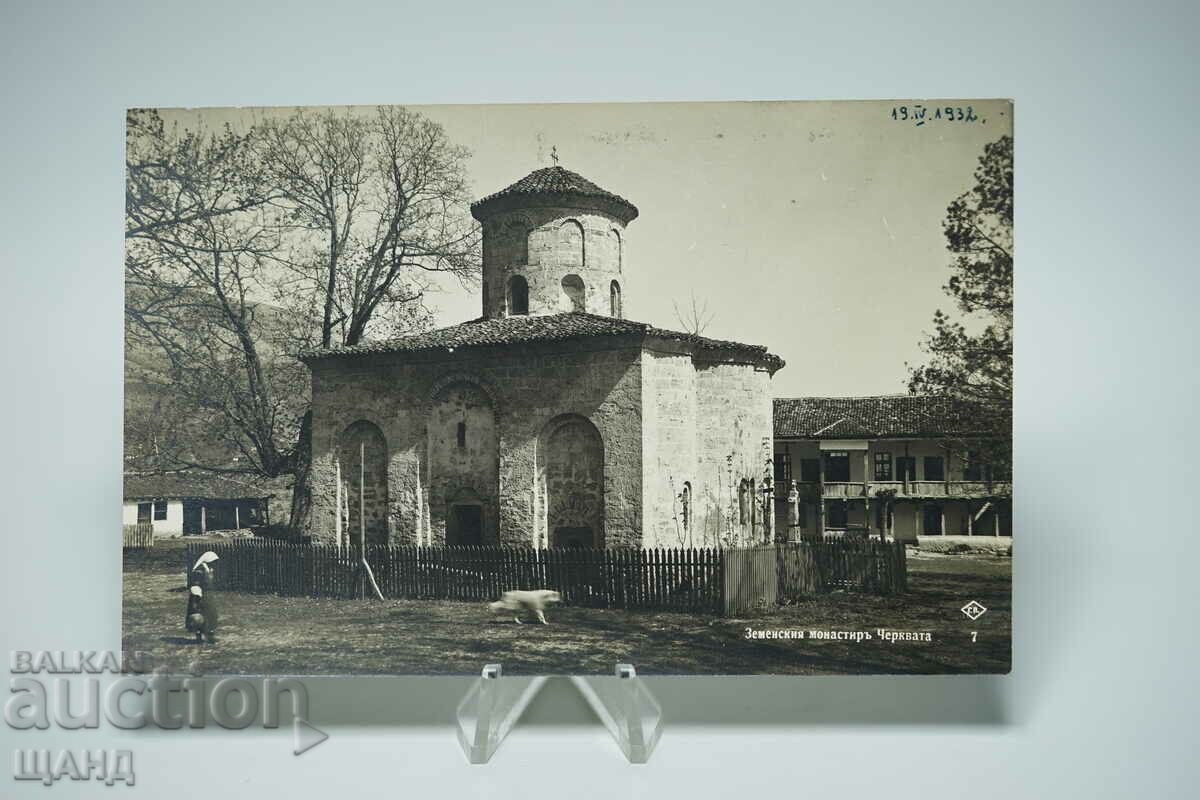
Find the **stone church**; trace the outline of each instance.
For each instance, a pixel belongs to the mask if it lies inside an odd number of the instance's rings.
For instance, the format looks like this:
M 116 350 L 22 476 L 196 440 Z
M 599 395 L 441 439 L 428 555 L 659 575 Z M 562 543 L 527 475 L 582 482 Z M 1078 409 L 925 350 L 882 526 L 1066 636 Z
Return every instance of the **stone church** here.
M 368 543 L 558 547 L 669 547 L 748 542 L 763 507 L 772 450 L 771 378 L 784 362 L 761 346 L 711 339 L 625 319 L 626 278 L 635 267 L 627 257 L 626 230 L 639 214 L 634 204 L 561 167 L 542 168 L 470 207 L 483 233 L 482 316 L 469 322 L 403 338 L 307 352 L 302 357 L 312 371 L 313 540 L 357 543 L 363 530 Z

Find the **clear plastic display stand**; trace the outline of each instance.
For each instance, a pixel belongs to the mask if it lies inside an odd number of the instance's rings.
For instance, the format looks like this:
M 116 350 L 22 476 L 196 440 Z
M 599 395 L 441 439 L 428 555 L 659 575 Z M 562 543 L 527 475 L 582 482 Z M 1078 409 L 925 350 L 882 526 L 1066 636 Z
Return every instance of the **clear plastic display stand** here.
M 617 664 L 613 676 L 571 677 L 570 681 L 582 695 L 616 741 L 630 763 L 646 763 L 662 734 L 662 708 L 637 675 L 633 665 Z M 502 677 L 501 664 L 491 664 L 484 667 L 481 675 L 460 703 L 457 711 L 458 739 L 471 764 L 487 763 L 530 702 L 545 684 L 547 677 Z

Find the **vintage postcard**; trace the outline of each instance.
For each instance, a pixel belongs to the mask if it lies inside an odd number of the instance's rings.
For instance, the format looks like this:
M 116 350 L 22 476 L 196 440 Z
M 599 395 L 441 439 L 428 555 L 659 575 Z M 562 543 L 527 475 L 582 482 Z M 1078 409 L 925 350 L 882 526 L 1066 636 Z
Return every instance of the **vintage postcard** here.
M 514 674 L 602 674 L 629 662 L 642 674 L 1007 673 L 1011 667 L 1013 210 L 1013 104 L 1005 99 L 910 100 L 129 110 L 127 117 L 125 255 L 124 649 L 215 674 L 476 674 L 488 662 Z

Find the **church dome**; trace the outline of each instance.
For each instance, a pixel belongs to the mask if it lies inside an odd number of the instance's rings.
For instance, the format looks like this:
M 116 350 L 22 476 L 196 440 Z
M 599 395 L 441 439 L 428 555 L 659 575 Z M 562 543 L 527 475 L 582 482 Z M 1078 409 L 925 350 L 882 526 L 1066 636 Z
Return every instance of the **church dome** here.
M 536 170 L 510 186 L 481 199 L 471 205 L 471 213 L 475 219 L 482 221 L 500 212 L 517 208 L 558 207 L 577 205 L 606 212 L 627 224 L 638 216 L 638 210 L 633 204 L 621 197 L 598 186 L 582 176 L 558 165 Z

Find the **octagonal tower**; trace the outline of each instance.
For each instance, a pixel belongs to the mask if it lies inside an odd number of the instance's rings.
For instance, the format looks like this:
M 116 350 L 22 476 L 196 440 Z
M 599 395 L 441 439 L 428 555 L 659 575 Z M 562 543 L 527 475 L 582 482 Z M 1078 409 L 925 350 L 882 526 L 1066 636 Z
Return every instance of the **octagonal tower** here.
M 483 226 L 483 317 L 490 318 L 524 315 L 543 315 L 574 311 L 623 318 L 626 225 L 639 215 L 635 205 L 559 165 L 534 171 L 516 183 L 471 205 L 472 214 Z

